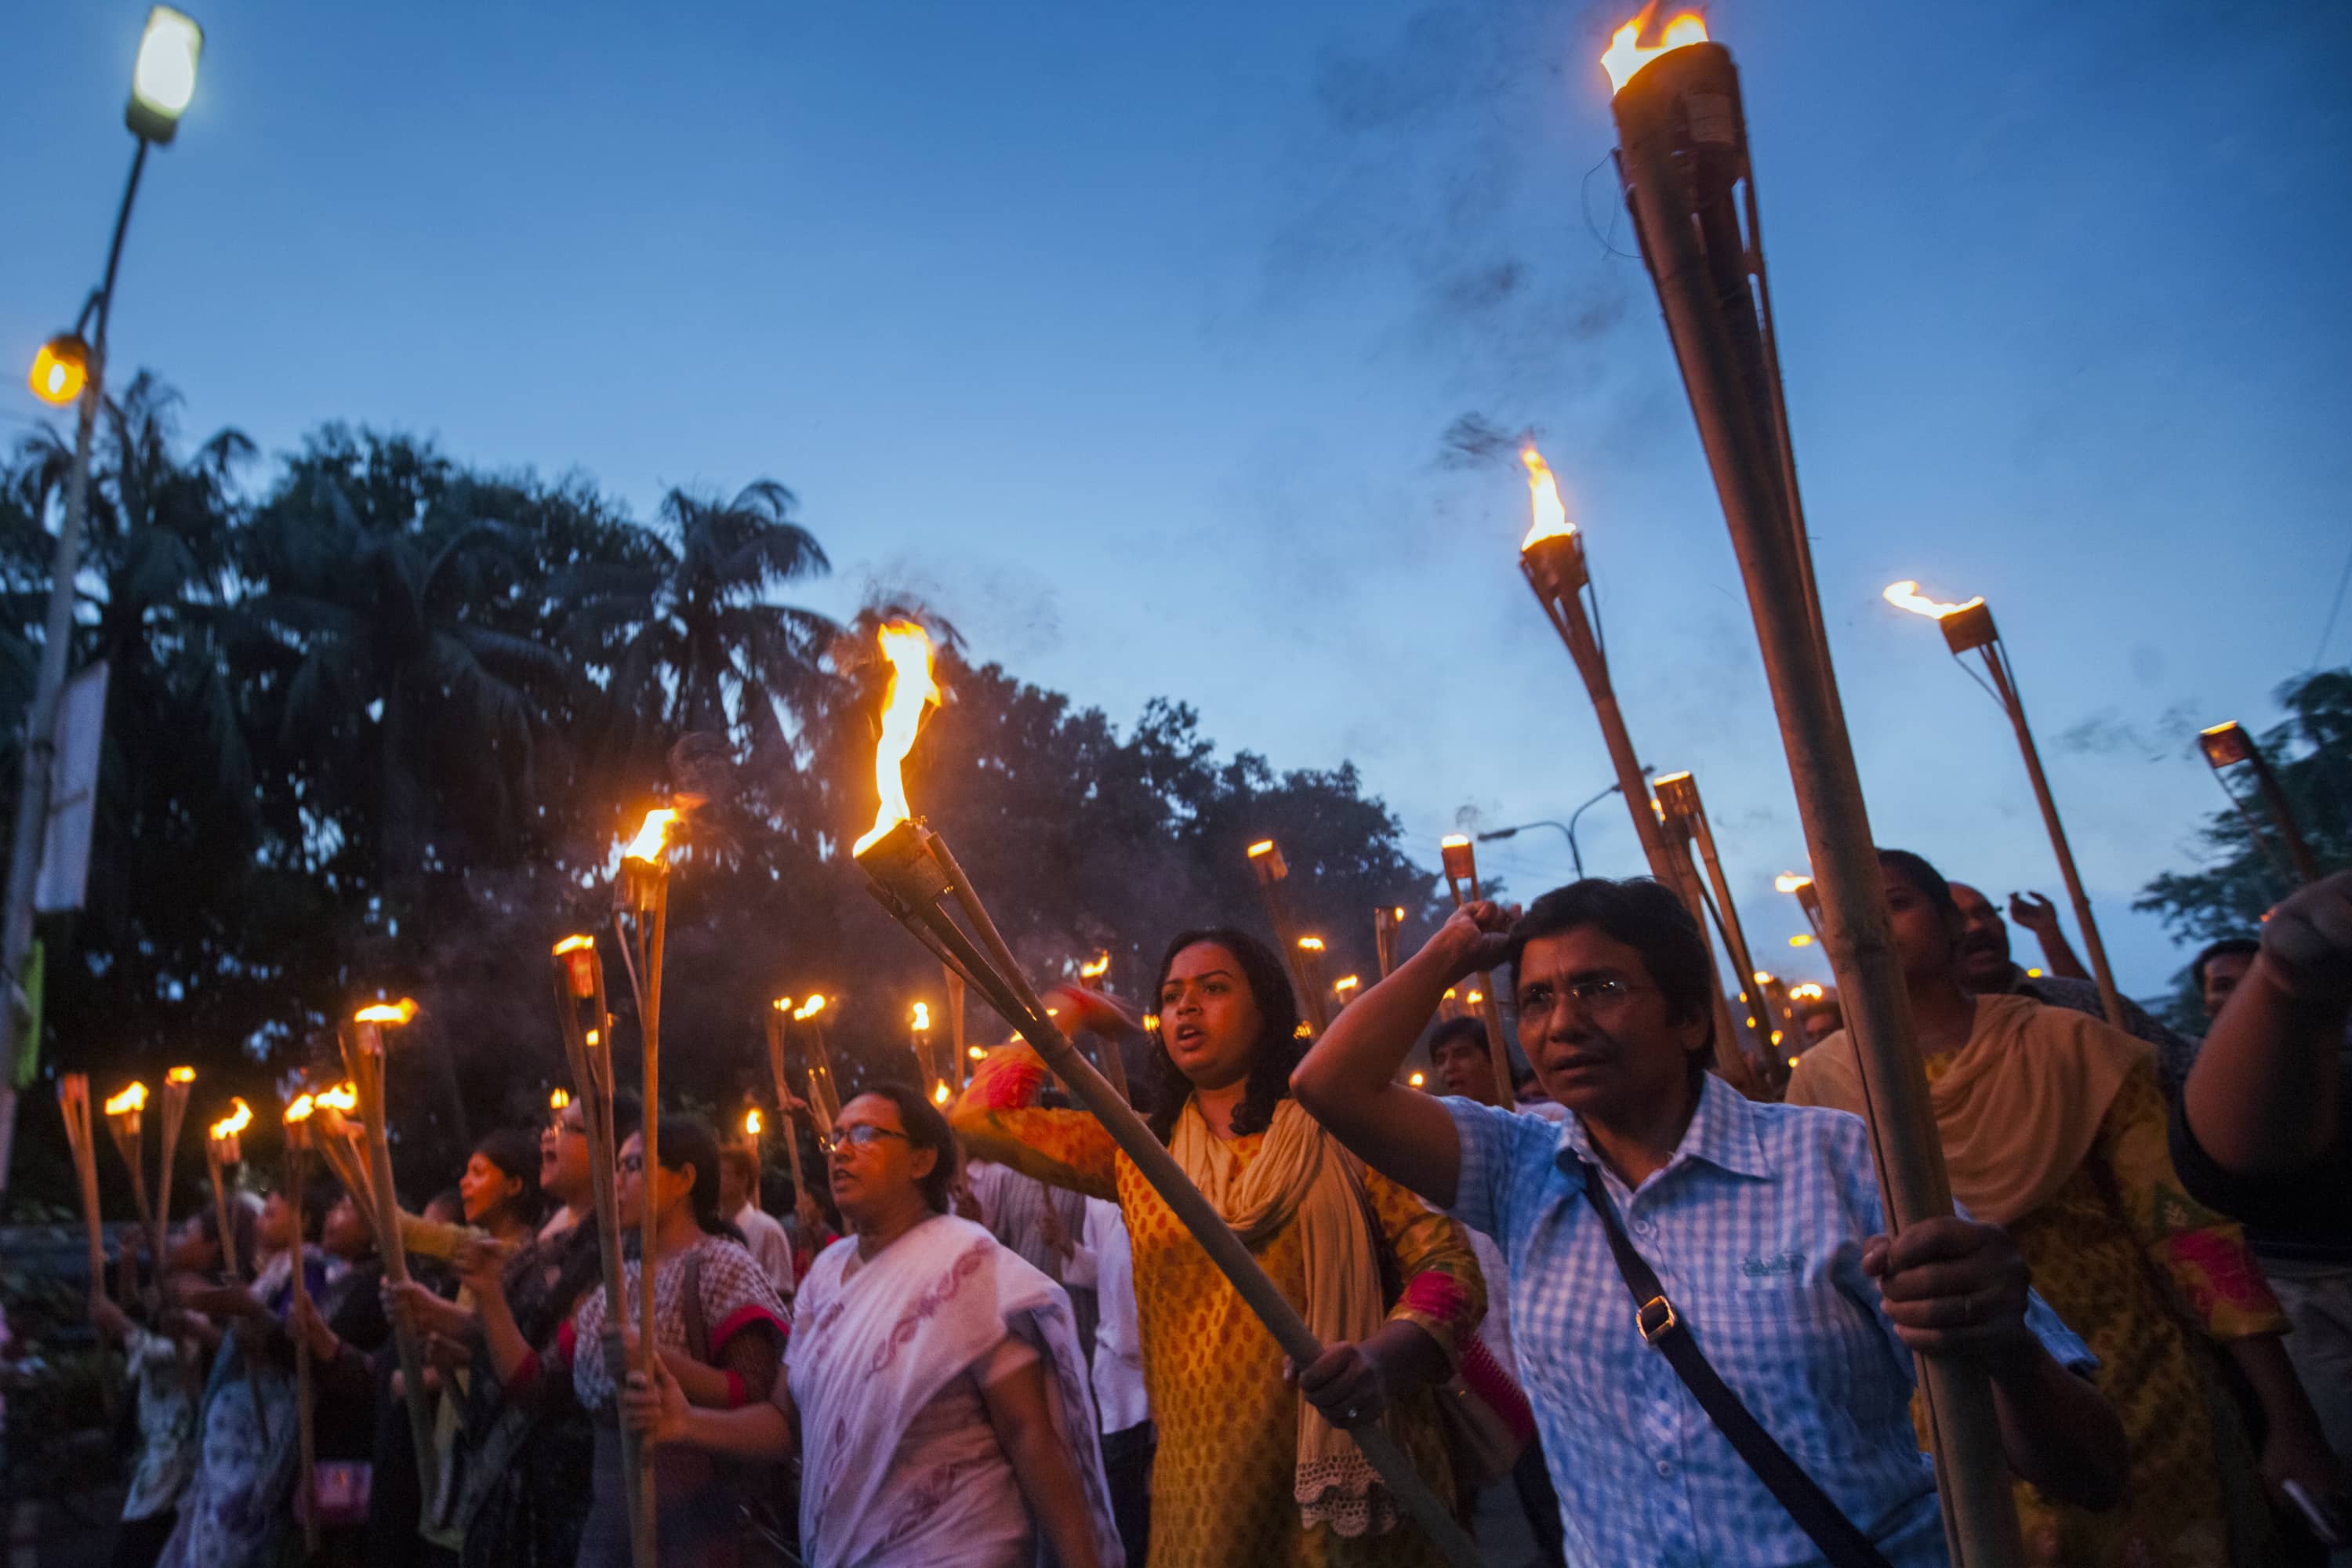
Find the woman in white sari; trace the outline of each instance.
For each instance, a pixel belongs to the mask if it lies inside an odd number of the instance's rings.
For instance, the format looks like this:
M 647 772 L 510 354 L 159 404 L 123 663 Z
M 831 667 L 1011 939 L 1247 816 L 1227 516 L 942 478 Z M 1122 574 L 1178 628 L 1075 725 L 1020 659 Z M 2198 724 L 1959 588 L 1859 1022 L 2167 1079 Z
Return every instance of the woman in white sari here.
M 801 1536 L 812 1568 L 1027 1568 L 1042 1538 L 1063 1568 L 1120 1568 L 1123 1561 L 1101 1468 L 1083 1359 L 1064 1291 L 978 1226 L 948 1213 L 956 1150 L 946 1120 L 917 1091 L 886 1084 L 844 1106 L 827 1145 L 833 1197 L 854 1233 L 825 1249 L 802 1283 L 785 1368 L 768 1401 L 729 1411 L 691 1406 L 665 1370 L 654 1389 L 636 1385 L 624 1394 L 625 1419 L 653 1440 L 767 1459 L 802 1452 Z

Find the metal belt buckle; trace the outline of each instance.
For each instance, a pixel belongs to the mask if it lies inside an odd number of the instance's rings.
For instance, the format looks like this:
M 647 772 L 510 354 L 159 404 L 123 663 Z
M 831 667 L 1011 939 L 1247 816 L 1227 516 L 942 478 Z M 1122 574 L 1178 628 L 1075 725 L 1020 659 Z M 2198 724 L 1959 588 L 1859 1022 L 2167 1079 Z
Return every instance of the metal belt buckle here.
M 1637 1327 L 1645 1343 L 1654 1344 L 1663 1337 L 1679 1328 L 1679 1320 L 1670 1300 L 1662 1294 L 1647 1300 L 1637 1309 L 1636 1317 Z

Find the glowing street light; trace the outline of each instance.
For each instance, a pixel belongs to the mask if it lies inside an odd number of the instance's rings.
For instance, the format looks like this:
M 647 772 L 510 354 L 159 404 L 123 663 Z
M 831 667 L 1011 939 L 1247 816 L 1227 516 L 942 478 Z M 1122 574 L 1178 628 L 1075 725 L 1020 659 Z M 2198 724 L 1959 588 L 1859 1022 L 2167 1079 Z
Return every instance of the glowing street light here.
M 173 139 L 179 119 L 193 100 L 204 39 L 203 28 L 188 16 L 170 6 L 159 5 L 150 9 L 134 67 L 131 94 L 126 111 L 126 124 L 143 141 L 165 145 Z
M 79 399 L 89 379 L 89 346 L 76 333 L 67 332 L 52 338 L 37 352 L 27 380 L 35 395 L 53 406 L 68 406 Z

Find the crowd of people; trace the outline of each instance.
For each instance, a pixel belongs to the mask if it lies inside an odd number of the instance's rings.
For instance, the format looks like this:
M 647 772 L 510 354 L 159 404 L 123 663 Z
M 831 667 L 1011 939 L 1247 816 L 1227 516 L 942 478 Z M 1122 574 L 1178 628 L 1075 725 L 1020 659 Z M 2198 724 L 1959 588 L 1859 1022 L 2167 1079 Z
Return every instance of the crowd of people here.
M 2026 1563 L 2099 1568 L 2237 1568 L 2326 1561 L 2341 1546 L 2352 1423 L 2352 872 L 2308 885 L 2195 964 L 2210 1030 L 2192 1042 L 2135 1009 L 2111 1026 L 2044 902 L 2013 899 L 2052 974 L 2020 969 L 2000 909 L 1913 853 L 1882 851 L 1885 890 L 1957 1213 L 1890 1227 L 1863 1109 L 1866 1067 L 1824 997 L 1779 1098 L 1717 1071 L 1715 966 L 1681 899 L 1651 880 L 1580 879 L 1513 910 L 1474 900 L 1315 1035 L 1277 952 L 1242 929 L 1204 925 L 1171 940 L 1143 1012 L 1094 990 L 1059 993 L 1065 1023 L 1140 1061 L 1135 1109 L 1325 1348 L 1296 1365 L 1157 1187 L 1025 1045 L 997 1048 L 944 1110 L 918 1087 L 874 1083 L 809 1130 L 824 1171 L 766 1213 L 757 1149 L 661 1108 L 615 1107 L 625 1302 L 607 1300 L 586 1117 L 578 1104 L 480 1141 L 450 1193 L 400 1216 L 411 1279 L 388 1280 L 369 1210 L 331 1178 L 200 1209 L 174 1230 L 154 1289 L 90 1302 L 97 1327 L 121 1347 L 136 1406 L 130 1488 L 113 1552 L 122 1568 L 405 1563 L 605 1568 L 629 1563 L 640 1461 L 649 1465 L 660 1563 L 859 1568 L 1312 1568 L 1445 1561 L 1355 1437 L 1376 1424 L 1496 1564 L 1933 1564 L 1949 1560 L 1914 1354 L 1953 1359 L 1989 1380 Z M 1441 1016 L 1454 987 L 1492 973 L 1528 1070 L 1506 1096 L 1480 1019 Z M 656 1344 L 639 1358 L 640 1288 L 650 1278 Z M 413 1385 L 394 1348 L 403 1332 L 423 1353 Z

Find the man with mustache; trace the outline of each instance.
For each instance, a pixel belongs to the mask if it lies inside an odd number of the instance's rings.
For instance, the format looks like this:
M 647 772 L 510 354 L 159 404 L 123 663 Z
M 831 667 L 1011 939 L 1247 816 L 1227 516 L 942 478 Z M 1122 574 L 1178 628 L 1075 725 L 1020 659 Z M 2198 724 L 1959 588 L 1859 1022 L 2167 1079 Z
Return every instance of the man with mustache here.
M 2124 1436 L 2114 1410 L 2078 1372 L 2088 1352 L 2029 1290 L 2024 1263 L 2003 1231 L 1955 1216 L 1922 1221 L 1888 1238 L 1865 1127 L 1853 1115 L 1747 1100 L 1710 1071 L 1713 975 L 1703 935 L 1677 898 L 1654 881 L 1587 879 L 1544 895 L 1515 923 L 1491 902 L 1465 905 L 1419 953 L 1344 1010 L 1292 1075 L 1297 1099 L 1368 1163 L 1498 1241 L 1506 1255 L 1515 1349 L 1562 1506 L 1568 1561 L 1612 1568 L 1802 1563 L 1858 1546 L 1904 1568 L 1947 1563 L 1933 1464 L 1920 1452 L 1910 1419 L 1914 1350 L 1974 1358 L 1990 1375 L 2010 1467 L 2053 1496 L 2110 1507 L 2125 1487 Z M 1570 1120 L 1558 1126 L 1461 1100 L 1431 1098 L 1394 1083 L 1397 1069 L 1447 986 L 1474 972 L 1508 967 L 1522 1049 Z M 1763 1433 L 1762 1446 L 1717 1402 L 1727 1428 L 1700 1405 L 1694 1349 Z
M 2095 983 L 2081 976 L 2080 963 L 2074 963 L 2074 978 L 2063 973 L 2033 976 L 2012 961 L 2009 929 L 1996 905 L 1978 889 L 1955 881 L 1948 886 L 1963 920 L 1957 952 L 1962 986 L 1972 994 L 2015 994 L 2104 1019 L 2104 1005 Z M 2123 1028 L 2155 1050 L 2159 1084 L 2168 1104 L 2177 1102 L 2196 1051 L 2195 1044 L 2174 1032 L 2129 998 L 2123 997 Z M 2037 895 L 2012 895 L 2011 910 L 2036 931 L 2055 969 L 2059 953 L 2073 961 L 2052 906 Z

